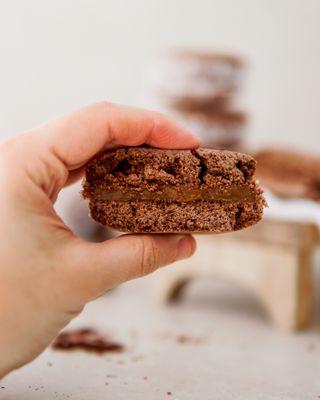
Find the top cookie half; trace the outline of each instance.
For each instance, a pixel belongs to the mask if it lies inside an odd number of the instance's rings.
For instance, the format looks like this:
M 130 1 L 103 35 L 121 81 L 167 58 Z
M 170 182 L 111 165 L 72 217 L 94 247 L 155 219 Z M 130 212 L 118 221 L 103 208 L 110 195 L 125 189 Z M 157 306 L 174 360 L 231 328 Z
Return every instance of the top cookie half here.
M 244 154 L 220 150 L 199 149 L 195 150 L 173 150 L 146 148 L 124 148 L 100 154 L 87 165 L 83 189 L 83 196 L 88 199 L 91 216 L 97 221 L 118 230 L 128 232 L 225 232 L 237 230 L 254 224 L 262 218 L 265 201 L 261 190 L 253 178 L 257 162 L 251 157 Z

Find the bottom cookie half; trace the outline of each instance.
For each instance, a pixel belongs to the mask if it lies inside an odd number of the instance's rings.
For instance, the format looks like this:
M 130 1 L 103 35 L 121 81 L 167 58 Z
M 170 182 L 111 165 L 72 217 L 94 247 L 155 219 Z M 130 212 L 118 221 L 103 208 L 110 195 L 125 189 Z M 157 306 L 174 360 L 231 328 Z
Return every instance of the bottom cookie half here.
M 152 232 L 156 233 L 197 232 L 209 232 L 218 233 L 235 231 L 252 225 L 256 223 L 262 218 L 264 205 L 264 202 L 242 202 L 210 201 L 178 202 L 152 201 L 144 200 L 146 201 L 99 201 L 90 203 L 90 210 L 92 218 L 101 223 L 117 230 L 125 232 Z

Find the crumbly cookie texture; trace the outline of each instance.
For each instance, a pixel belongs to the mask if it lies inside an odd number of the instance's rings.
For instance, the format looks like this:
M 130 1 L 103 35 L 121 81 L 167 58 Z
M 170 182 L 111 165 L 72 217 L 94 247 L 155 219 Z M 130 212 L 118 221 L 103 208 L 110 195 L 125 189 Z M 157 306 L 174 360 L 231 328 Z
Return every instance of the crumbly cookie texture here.
M 250 156 L 234 152 L 204 149 L 190 150 L 170 150 L 146 148 L 123 148 L 98 155 L 88 164 L 83 189 L 83 196 L 89 200 L 89 207 L 92 218 L 101 223 L 121 231 L 138 232 L 227 232 L 241 229 L 254 224 L 262 218 L 265 202 L 262 191 L 253 178 L 257 162 Z

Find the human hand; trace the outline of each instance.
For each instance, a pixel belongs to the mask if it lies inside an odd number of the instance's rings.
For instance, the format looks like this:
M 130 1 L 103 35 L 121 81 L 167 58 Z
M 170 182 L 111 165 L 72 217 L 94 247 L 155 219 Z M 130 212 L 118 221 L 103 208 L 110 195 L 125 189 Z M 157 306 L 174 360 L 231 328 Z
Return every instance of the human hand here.
M 103 102 L 74 112 L 69 115 L 10 139 L 0 146 L 0 183 L 1 187 L 0 208 L 1 231 L 0 254 L 0 377 L 30 361 L 42 352 L 65 325 L 73 318 L 79 314 L 87 302 L 101 295 L 111 288 L 121 283 L 147 274 L 162 266 L 192 255 L 195 249 L 195 241 L 190 235 L 126 235 L 100 243 L 88 243 L 77 237 L 63 222 L 55 212 L 54 203 L 60 190 L 66 185 L 80 178 L 83 173 L 86 162 L 102 149 L 120 145 L 137 146 L 145 143 L 155 147 L 172 148 L 193 148 L 199 145 L 198 139 L 172 121 L 157 113 L 129 108 Z

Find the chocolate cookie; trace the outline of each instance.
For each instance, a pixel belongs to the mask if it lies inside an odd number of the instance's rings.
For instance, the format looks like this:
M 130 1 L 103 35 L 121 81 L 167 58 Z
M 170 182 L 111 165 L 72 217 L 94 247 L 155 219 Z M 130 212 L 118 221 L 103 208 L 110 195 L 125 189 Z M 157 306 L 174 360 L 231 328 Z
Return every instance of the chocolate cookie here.
M 315 200 L 320 200 L 320 158 L 301 152 L 287 150 L 267 149 L 259 151 L 255 156 L 258 161 L 257 175 L 263 185 L 272 192 L 280 197 L 295 198 L 307 198 Z
M 163 97 L 171 101 L 183 98 L 193 101 L 214 100 L 228 97 L 236 90 L 237 90 L 242 79 L 244 64 L 241 58 L 231 54 L 215 53 L 209 53 L 194 51 L 178 51 L 168 54 L 159 61 L 155 69 L 151 78 L 154 89 Z
M 192 150 L 169 150 L 146 148 L 124 148 L 100 154 L 89 163 L 86 170 L 86 178 L 83 185 L 83 196 L 88 199 L 92 218 L 101 223 L 121 231 L 130 232 L 227 232 L 241 229 L 254 224 L 262 218 L 265 202 L 262 191 L 253 178 L 256 165 L 255 159 L 247 155 L 234 152 L 204 149 Z
M 206 109 L 202 110 L 198 109 L 199 110 L 175 112 L 171 113 L 174 119 L 180 123 L 192 132 L 196 132 L 204 147 L 216 149 L 235 150 L 239 150 L 241 146 L 245 132 L 246 120 L 246 116 L 244 112 L 225 110 L 214 110 Z

